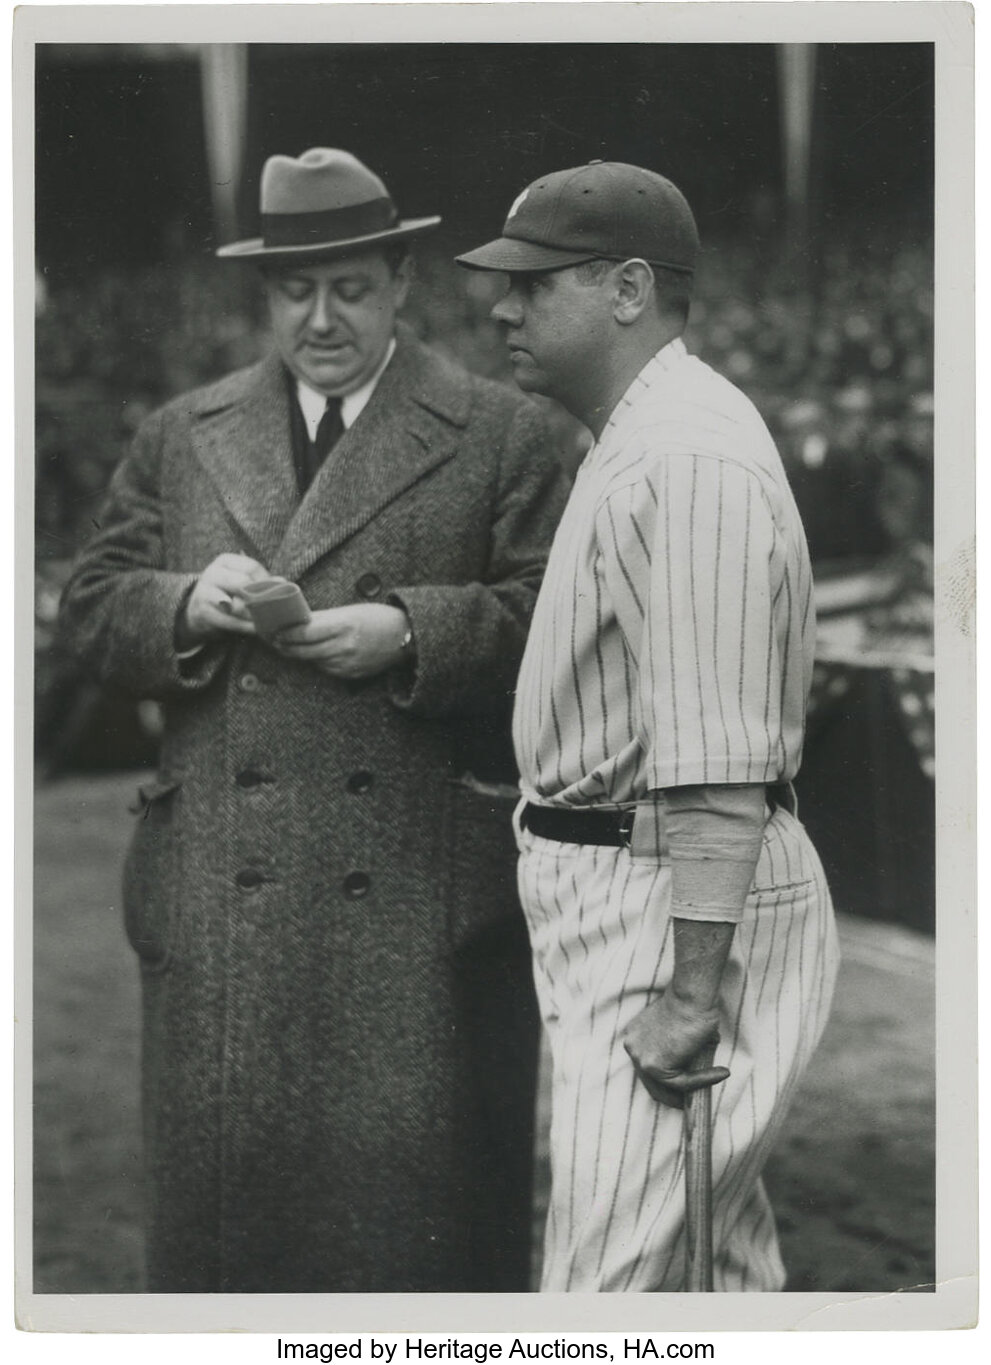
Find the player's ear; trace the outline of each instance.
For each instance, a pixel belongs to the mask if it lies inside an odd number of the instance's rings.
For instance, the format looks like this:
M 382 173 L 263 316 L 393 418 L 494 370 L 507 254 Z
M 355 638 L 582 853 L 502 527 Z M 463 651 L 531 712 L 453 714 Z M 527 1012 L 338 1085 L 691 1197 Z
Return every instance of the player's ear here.
M 621 266 L 617 276 L 617 289 L 614 313 L 617 322 L 627 325 L 637 320 L 651 302 L 655 288 L 654 274 L 649 264 L 641 259 L 635 258 L 625 261 Z

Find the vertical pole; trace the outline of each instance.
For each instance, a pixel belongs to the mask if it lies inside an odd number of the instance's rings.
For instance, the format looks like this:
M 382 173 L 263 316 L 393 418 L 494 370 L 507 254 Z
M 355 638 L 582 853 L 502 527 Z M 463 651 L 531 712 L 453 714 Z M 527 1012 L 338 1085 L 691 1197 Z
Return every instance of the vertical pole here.
M 785 200 L 783 258 L 795 287 L 802 292 L 813 284 L 813 246 L 811 228 L 813 129 L 817 59 L 816 44 L 779 44 L 777 50 L 781 119 L 781 144 Z
M 205 137 L 216 237 L 221 243 L 233 240 L 238 233 L 237 210 L 238 194 L 243 171 L 247 115 L 248 83 L 247 79 L 248 55 L 246 44 L 205 43 L 200 45 L 200 55 Z

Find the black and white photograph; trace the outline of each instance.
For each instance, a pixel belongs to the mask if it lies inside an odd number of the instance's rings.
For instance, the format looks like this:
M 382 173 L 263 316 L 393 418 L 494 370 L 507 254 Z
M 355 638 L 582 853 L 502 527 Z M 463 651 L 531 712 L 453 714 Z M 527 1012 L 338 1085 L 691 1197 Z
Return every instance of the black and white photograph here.
M 18 487 L 19 593 L 33 581 L 33 635 L 20 631 L 18 756 L 17 1323 L 38 1331 L 355 1331 L 431 1331 L 652 1330 L 664 1323 L 737 1329 L 966 1327 L 976 1321 L 972 10 L 966 4 L 603 4 L 23 7 L 14 20 L 17 369 Z

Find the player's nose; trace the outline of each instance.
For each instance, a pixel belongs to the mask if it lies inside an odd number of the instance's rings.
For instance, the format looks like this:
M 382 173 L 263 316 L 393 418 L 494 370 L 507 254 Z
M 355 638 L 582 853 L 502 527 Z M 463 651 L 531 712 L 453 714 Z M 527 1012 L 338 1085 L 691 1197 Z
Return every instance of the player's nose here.
M 491 310 L 490 315 L 496 322 L 511 326 L 519 326 L 522 321 L 522 303 L 518 291 L 511 287 L 503 297 L 497 301 Z

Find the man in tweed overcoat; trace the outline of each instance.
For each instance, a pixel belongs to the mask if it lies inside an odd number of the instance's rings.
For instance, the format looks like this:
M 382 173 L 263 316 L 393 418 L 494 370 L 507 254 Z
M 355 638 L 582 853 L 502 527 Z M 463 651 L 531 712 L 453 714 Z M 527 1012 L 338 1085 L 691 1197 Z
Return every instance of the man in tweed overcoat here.
M 263 237 L 222 251 L 263 264 L 278 352 L 258 365 L 172 401 L 148 420 L 115 475 L 99 532 L 82 556 L 63 598 L 63 626 L 79 654 L 101 677 L 165 704 L 166 725 L 157 777 L 145 786 L 125 871 L 125 919 L 143 976 L 143 1094 L 149 1190 L 148 1289 L 165 1292 L 501 1291 L 526 1289 L 536 1029 L 525 932 L 516 899 L 510 805 L 494 793 L 514 773 L 505 743 L 507 712 L 547 545 L 563 501 L 558 468 L 536 410 L 516 394 L 447 365 L 393 321 L 405 292 L 405 263 L 385 253 L 438 220 L 399 220 L 381 182 L 347 154 L 317 148 L 299 159 L 271 158 L 262 181 Z M 271 573 L 298 583 L 312 611 L 310 623 L 273 638 L 255 633 L 240 593 L 245 583 Z M 303 401 L 315 391 L 342 399 L 343 433 L 319 468 Z

